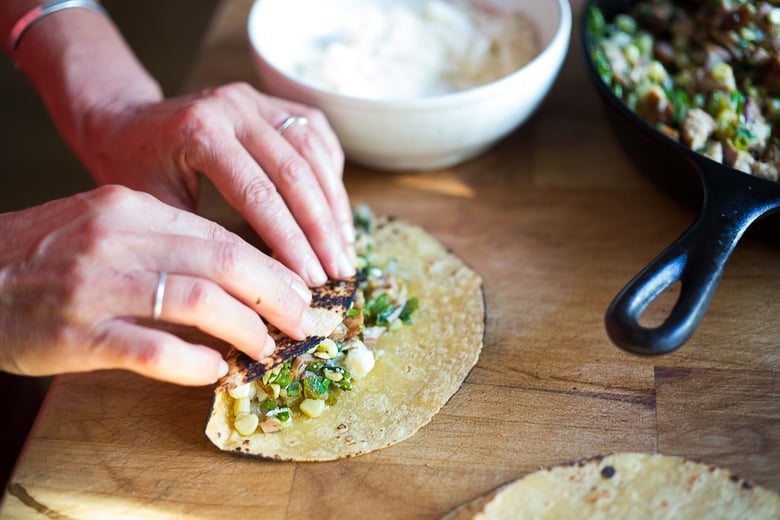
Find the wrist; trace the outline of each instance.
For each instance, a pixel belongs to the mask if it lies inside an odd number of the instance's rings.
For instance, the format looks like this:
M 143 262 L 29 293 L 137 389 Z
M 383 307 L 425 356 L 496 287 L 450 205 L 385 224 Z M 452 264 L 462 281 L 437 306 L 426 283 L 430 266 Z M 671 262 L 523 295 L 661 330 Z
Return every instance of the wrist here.
M 36 4 L 30 8 L 23 14 L 17 18 L 15 22 L 8 31 L 7 46 L 7 52 L 12 57 L 25 33 L 34 25 L 46 17 L 54 14 L 62 10 L 75 8 L 91 10 L 105 16 L 109 15 L 97 0 L 49 0 L 43 3 Z
M 66 9 L 44 17 L 29 27 L 19 42 L 14 56 L 19 67 L 29 79 L 43 100 L 54 122 L 65 140 L 83 158 L 84 152 L 97 131 L 96 123 L 108 121 L 101 114 L 114 112 L 120 113 L 123 107 L 162 100 L 161 88 L 139 62 L 109 17 L 89 9 Z

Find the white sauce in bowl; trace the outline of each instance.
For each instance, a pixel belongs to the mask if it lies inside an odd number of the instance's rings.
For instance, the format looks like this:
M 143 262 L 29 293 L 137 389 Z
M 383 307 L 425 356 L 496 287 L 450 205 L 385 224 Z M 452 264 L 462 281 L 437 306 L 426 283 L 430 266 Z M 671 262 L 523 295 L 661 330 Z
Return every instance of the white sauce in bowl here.
M 355 10 L 345 13 L 339 27 L 312 40 L 293 65 L 290 72 L 298 79 L 316 87 L 350 96 L 373 99 L 409 99 L 449 93 L 488 83 L 514 72 L 532 59 L 537 53 L 537 37 L 532 23 L 522 14 L 482 10 L 463 0 L 427 0 L 422 2 L 360 2 Z

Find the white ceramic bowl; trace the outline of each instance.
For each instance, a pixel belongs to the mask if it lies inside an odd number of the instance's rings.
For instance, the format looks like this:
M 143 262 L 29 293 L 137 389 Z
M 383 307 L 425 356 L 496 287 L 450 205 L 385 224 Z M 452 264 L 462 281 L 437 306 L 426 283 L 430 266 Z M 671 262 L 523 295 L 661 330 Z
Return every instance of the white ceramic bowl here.
M 271 94 L 320 108 L 327 116 L 338 136 L 349 160 L 381 170 L 432 170 L 454 165 L 480 154 L 524 123 L 544 98 L 558 74 L 568 49 L 572 23 L 571 9 L 568 0 L 483 0 L 497 9 L 524 13 L 535 25 L 542 50 L 529 63 L 511 74 L 490 83 L 457 92 L 409 99 L 386 100 L 358 98 L 324 90 L 296 79 L 290 72 L 297 56 L 311 39 L 328 33 L 339 20 L 339 9 L 349 8 L 350 0 L 255 0 L 248 19 L 248 33 L 263 90 Z

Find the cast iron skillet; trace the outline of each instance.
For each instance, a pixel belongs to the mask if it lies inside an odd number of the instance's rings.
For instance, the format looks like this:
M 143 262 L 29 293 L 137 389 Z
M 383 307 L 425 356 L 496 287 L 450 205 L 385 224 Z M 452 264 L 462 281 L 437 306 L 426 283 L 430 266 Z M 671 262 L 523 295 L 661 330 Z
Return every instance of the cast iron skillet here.
M 588 9 L 598 7 L 609 21 L 618 13 L 627 11 L 634 2 L 625 0 L 589 0 L 582 15 L 580 28 L 587 73 L 605 103 L 608 117 L 619 140 L 641 171 L 677 199 L 698 208 L 698 217 L 688 229 L 623 288 L 608 308 L 605 318 L 607 332 L 613 342 L 625 350 L 640 354 L 663 354 L 677 349 L 691 337 L 704 315 L 720 280 L 726 264 L 740 239 L 751 225 L 769 215 L 777 212 L 780 207 L 780 184 L 749 175 L 716 162 L 683 146 L 654 128 L 633 112 L 602 82 L 592 61 L 587 27 Z M 640 325 L 639 319 L 643 311 L 669 287 L 680 281 L 680 291 L 677 301 L 663 323 L 653 328 Z

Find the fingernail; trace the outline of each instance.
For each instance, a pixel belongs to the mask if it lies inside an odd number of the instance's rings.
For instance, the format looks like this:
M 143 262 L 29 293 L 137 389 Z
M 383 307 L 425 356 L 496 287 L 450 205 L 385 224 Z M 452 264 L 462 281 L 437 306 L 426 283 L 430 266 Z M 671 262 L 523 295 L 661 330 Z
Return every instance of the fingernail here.
M 327 275 L 323 269 L 319 262 L 316 258 L 312 258 L 307 261 L 305 266 L 305 270 L 307 277 L 314 286 L 319 286 L 325 283 L 328 279 Z
M 311 292 L 309 288 L 303 284 L 297 281 L 292 281 L 292 288 L 307 304 L 311 302 L 312 298 Z
M 354 244 L 351 245 L 347 247 L 347 253 L 349 257 L 351 265 L 356 266 L 357 264 L 357 260 L 358 258 L 356 248 Z
M 348 254 L 344 250 L 338 254 L 337 260 L 336 267 L 341 278 L 346 278 L 351 277 L 356 273 L 356 269 L 354 264 L 351 260 Z
M 342 227 L 342 234 L 345 241 L 349 244 L 354 244 L 356 237 L 354 227 L 351 221 L 349 222 L 345 222 Z
M 301 327 L 302 331 L 306 337 L 313 336 L 315 332 L 316 324 L 310 310 L 307 309 L 304 313 L 301 322 Z
M 271 355 L 275 351 L 276 345 L 274 340 L 269 334 L 266 339 L 265 345 L 263 350 L 262 357 L 266 357 Z
M 223 377 L 228 374 L 229 368 L 227 362 L 223 359 L 220 363 L 218 374 L 218 379 Z

